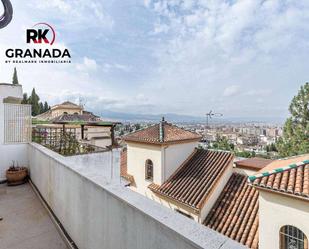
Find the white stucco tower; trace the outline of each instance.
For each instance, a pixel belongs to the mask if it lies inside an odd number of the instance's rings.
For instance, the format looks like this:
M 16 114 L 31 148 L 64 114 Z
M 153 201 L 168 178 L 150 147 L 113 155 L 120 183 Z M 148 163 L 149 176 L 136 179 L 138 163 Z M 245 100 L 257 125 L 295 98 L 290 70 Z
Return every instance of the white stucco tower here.
M 198 134 L 190 132 L 168 123 L 163 118 L 160 123 L 142 130 L 137 131 L 128 135 L 124 139 L 127 144 L 127 174 L 134 176 L 134 189 L 138 192 L 145 195 L 148 190 L 149 183 L 154 183 L 160 185 L 170 177 L 177 169 L 193 152 L 201 137 Z M 147 176 L 147 166 L 149 171 Z M 152 167 L 152 174 L 150 171 Z

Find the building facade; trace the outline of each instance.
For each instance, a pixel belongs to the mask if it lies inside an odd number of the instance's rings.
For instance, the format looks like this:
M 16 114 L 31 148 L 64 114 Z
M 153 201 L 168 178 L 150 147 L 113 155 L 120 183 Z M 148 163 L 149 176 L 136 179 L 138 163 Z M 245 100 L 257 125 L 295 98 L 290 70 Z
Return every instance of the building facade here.
M 309 223 L 309 155 L 305 155 L 281 160 L 269 160 L 258 158 L 252 158 L 244 160 L 235 160 L 232 153 L 221 151 L 215 151 L 200 149 L 196 147 L 200 138 L 197 134 L 182 129 L 163 120 L 158 124 L 132 133 L 124 137 L 127 147 L 122 153 L 121 168 L 121 176 L 127 180 L 129 188 L 171 209 L 229 237 L 246 246 L 253 249 L 308 249 Z

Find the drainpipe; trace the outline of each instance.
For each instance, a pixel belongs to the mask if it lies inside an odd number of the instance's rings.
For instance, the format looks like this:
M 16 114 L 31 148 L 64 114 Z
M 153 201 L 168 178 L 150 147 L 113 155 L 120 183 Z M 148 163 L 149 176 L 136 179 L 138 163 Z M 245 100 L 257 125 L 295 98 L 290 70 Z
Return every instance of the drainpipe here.
M 165 180 L 166 173 L 166 150 L 168 147 L 169 146 L 163 145 L 161 150 L 162 154 L 162 160 L 161 158 L 162 168 L 162 184 L 166 179 Z
M 166 155 L 165 151 L 166 147 L 165 145 L 161 145 L 161 157 L 162 155 L 161 162 L 161 185 L 165 180 L 165 164 L 166 162 L 165 153 Z M 159 124 L 159 137 L 160 143 L 164 143 L 164 136 L 165 136 L 164 132 L 164 128 L 165 120 L 163 116 L 162 119 L 160 123 Z

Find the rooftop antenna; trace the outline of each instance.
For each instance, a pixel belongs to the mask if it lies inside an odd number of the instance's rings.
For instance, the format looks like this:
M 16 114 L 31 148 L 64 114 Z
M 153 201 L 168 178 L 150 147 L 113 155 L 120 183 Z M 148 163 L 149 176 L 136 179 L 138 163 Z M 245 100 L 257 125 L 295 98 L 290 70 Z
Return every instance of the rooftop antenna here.
M 85 106 L 85 105 L 82 97 L 80 95 L 78 99 L 79 103 L 79 105 L 83 110 Z
M 206 124 L 208 128 L 209 126 L 209 120 L 213 118 L 211 117 L 217 116 L 221 117 L 224 115 L 220 113 L 214 113 L 211 109 L 210 112 L 206 113 Z

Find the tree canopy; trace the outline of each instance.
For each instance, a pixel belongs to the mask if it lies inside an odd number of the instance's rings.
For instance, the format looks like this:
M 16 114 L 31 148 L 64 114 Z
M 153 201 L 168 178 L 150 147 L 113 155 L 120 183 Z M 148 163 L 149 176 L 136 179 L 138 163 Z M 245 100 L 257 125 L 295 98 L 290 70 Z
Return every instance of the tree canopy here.
M 301 87 L 297 95 L 292 99 L 289 109 L 291 116 L 286 120 L 283 131 L 283 137 L 279 139 L 276 146 L 280 155 L 284 157 L 302 154 L 309 153 L 309 83 L 305 83 L 305 85 Z
M 22 104 L 30 104 L 32 107 L 32 116 L 35 116 L 45 112 L 49 110 L 50 108 L 50 107 L 46 101 L 43 103 L 44 102 L 40 102 L 40 98 L 37 94 L 35 90 L 35 88 L 33 88 L 33 89 L 30 96 L 28 97 L 27 93 L 24 93 L 23 96 Z
M 12 80 L 12 84 L 17 85 L 19 84 L 17 73 L 17 70 L 15 66 Z
M 233 151 L 234 149 L 234 144 L 230 143 L 229 142 L 227 138 L 222 136 L 217 135 L 216 137 L 216 141 L 213 143 L 212 148 L 215 149 L 230 151 Z

